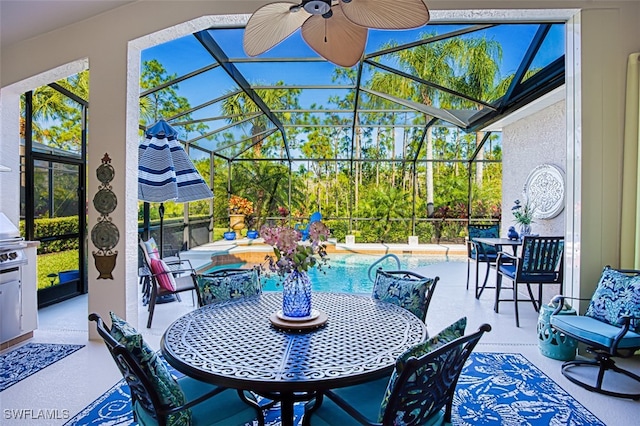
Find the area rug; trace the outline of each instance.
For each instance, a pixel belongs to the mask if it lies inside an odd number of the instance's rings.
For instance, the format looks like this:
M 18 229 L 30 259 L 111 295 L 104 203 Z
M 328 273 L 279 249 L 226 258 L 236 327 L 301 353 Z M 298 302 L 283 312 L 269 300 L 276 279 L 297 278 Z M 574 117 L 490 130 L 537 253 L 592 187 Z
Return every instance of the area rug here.
M 452 424 L 457 426 L 470 425 L 536 426 L 561 425 L 572 425 L 607 426 L 573 398 L 568 393 L 520 354 L 490 353 L 472 353 L 457 386 L 452 415 Z M 70 420 L 64 425 L 90 425 L 94 424 L 135 425 L 130 409 L 129 390 L 124 381 L 120 381 L 108 391 Z M 266 412 L 265 426 L 280 426 L 280 414 L 278 409 L 272 409 Z M 296 425 L 300 423 L 303 408 L 302 404 L 296 404 Z
M 48 366 L 62 359 L 85 346 L 83 345 L 61 344 L 29 343 L 0 356 L 0 365 L 2 365 L 2 369 L 0 373 L 0 392 L 6 389 Z

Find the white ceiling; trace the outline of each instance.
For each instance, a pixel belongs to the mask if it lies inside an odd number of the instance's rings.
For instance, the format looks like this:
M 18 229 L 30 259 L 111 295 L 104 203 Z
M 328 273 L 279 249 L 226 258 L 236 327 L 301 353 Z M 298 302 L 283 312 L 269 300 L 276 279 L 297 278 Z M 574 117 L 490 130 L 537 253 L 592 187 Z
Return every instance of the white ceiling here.
M 138 0 L 0 0 L 0 48 L 31 38 L 91 17 L 129 3 L 133 3 Z

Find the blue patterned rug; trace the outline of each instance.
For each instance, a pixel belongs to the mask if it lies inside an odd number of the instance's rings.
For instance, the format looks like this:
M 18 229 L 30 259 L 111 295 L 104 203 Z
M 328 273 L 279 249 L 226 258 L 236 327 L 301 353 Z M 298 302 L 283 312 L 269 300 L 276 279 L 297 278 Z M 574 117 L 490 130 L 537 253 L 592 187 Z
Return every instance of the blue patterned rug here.
M 57 344 L 29 343 L 0 356 L 0 365 L 2 365 L 2 370 L 0 373 L 0 392 L 6 389 L 46 367 L 60 360 L 83 347 L 85 345 Z
M 470 358 L 459 380 L 453 405 L 452 424 L 457 426 L 470 425 L 499 425 L 503 426 L 544 425 L 572 425 L 607 426 L 552 380 L 520 354 L 488 353 L 472 353 Z M 134 425 L 129 403 L 129 387 L 121 380 L 108 391 L 70 420 L 64 425 Z M 266 426 L 280 426 L 279 410 L 271 409 L 266 414 Z M 296 424 L 300 423 L 302 404 L 296 404 Z

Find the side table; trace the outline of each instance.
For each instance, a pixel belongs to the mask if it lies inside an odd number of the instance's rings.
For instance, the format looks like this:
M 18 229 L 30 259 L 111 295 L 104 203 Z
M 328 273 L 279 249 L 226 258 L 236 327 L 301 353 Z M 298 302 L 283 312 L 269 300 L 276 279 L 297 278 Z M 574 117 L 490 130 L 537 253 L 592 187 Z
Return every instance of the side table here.
M 554 359 L 565 361 L 575 360 L 578 343 L 575 339 L 553 329 L 550 324 L 550 316 L 555 310 L 557 306 L 542 305 L 540 309 L 537 327 L 539 348 L 542 355 Z M 577 315 L 577 312 L 572 308 L 567 309 L 563 308 L 557 315 Z

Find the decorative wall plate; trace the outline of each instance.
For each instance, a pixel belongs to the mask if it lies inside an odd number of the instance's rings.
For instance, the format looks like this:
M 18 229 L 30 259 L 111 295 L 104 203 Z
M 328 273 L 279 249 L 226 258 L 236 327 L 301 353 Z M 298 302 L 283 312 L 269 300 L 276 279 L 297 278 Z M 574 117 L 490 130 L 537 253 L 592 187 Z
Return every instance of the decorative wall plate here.
M 104 184 L 107 184 L 113 180 L 115 174 L 114 169 L 111 165 L 107 163 L 103 163 L 103 164 L 99 166 L 96 170 L 96 175 L 98 180 Z
M 97 211 L 103 215 L 107 215 L 114 211 L 117 205 L 117 200 L 116 196 L 112 190 L 106 189 L 101 189 L 94 195 L 93 203 Z
M 535 207 L 533 217 L 536 219 L 550 219 L 558 215 L 564 209 L 565 197 L 565 180 L 563 171 L 556 166 L 549 164 L 543 164 L 533 169 L 529 175 L 524 185 L 523 191 L 526 198 L 531 205 Z
M 105 221 L 98 222 L 93 228 L 91 232 L 91 237 L 92 241 L 97 248 L 104 251 L 113 249 L 117 244 L 119 240 L 119 232 L 117 227 L 109 221 L 103 220 Z

